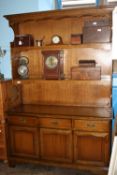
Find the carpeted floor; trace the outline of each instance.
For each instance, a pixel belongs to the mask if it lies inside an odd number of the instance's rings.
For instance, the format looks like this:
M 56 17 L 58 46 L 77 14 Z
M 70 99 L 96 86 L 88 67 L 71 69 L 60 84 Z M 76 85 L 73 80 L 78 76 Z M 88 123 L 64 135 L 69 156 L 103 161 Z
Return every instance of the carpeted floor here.
M 103 175 L 102 173 L 100 174 L 94 173 L 87 171 L 82 171 L 66 168 L 61 168 L 53 167 L 43 166 L 28 164 L 21 164 L 17 165 L 13 168 L 9 167 L 7 164 L 0 162 L 0 175 Z

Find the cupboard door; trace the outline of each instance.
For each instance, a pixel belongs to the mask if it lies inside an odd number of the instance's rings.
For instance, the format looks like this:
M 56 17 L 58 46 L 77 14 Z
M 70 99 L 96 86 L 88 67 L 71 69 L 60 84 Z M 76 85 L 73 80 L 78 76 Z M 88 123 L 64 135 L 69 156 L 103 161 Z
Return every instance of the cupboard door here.
M 6 158 L 6 150 L 4 146 L 0 146 L 0 160 L 5 160 Z
M 0 146 L 3 145 L 4 145 L 4 134 L 3 127 L 0 123 Z
M 4 136 L 5 138 L 4 133 L 4 128 L 2 124 L 0 124 L 0 160 L 5 160 L 6 158 L 6 150 L 5 143 L 5 139 Z
M 109 135 L 108 133 L 104 133 L 88 132 L 83 132 L 75 131 L 74 134 L 74 161 L 77 163 L 91 164 L 100 165 L 107 165 L 109 161 L 110 150 L 110 146 Z
M 10 138 L 9 136 L 10 153 L 11 155 L 16 156 L 27 157 L 38 158 L 39 154 L 38 136 L 38 130 L 36 128 L 32 128 L 16 126 L 10 126 L 9 130 L 9 134 Z
M 41 158 L 47 160 L 59 161 L 64 162 L 72 162 L 72 132 L 69 130 L 61 130 L 41 128 L 40 130 L 40 134 L 41 152 Z

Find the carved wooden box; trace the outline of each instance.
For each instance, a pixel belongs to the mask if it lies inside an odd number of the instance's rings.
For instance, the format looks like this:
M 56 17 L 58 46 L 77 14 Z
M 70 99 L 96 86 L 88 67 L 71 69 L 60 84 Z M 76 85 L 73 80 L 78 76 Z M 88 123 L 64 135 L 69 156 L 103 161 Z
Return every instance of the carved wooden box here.
M 98 65 L 98 67 L 72 67 L 71 70 L 71 79 L 78 80 L 97 80 L 101 79 L 101 69 Z
M 111 42 L 111 27 L 109 26 L 98 26 L 94 27 L 84 27 L 83 32 L 83 43 L 102 43 Z
M 13 43 L 12 42 L 12 46 L 18 47 L 25 46 L 34 46 L 34 40 L 32 35 L 28 34 L 26 35 L 16 35 Z

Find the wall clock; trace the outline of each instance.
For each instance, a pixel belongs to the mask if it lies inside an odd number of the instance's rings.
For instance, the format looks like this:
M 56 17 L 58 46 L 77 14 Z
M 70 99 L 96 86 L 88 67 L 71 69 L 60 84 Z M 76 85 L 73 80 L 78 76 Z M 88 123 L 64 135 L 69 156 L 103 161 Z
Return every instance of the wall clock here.
M 21 79 L 25 79 L 28 78 L 28 74 L 29 70 L 28 72 L 28 66 L 27 66 L 29 62 L 29 59 L 25 56 L 21 56 L 19 59 L 19 63 L 17 69 L 18 75 L 19 75 Z
M 63 79 L 63 51 L 59 50 L 55 50 L 51 51 L 49 50 L 47 51 L 42 51 L 43 57 L 43 63 L 44 71 L 43 69 L 44 75 L 44 79 Z

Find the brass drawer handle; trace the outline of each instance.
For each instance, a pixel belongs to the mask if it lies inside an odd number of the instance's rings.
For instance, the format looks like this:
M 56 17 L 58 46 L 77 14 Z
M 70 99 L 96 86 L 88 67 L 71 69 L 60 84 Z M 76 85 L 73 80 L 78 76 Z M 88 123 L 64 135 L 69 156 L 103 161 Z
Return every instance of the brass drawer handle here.
M 95 124 L 87 124 L 87 127 L 91 127 L 92 128 L 96 127 Z
M 51 124 L 56 125 L 60 124 L 56 121 L 52 121 Z
M 5 119 L 1 120 L 1 124 L 5 124 L 5 120 L 3 120 Z

